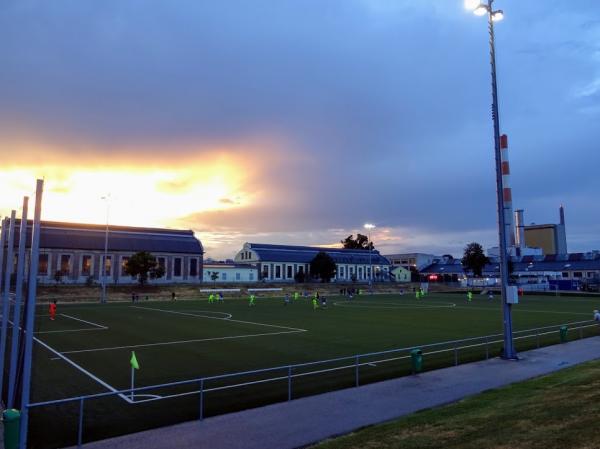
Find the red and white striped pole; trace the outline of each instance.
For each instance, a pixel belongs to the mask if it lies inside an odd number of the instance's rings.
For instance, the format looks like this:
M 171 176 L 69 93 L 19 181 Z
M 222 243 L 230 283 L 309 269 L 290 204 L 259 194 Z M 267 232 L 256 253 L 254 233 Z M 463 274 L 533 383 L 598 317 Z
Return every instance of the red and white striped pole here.
M 508 155 L 508 139 L 506 134 L 500 136 L 501 161 L 503 189 L 504 209 L 504 221 L 506 241 L 507 249 L 510 253 L 510 248 L 515 246 L 515 229 L 513 219 L 512 194 L 512 190 L 510 186 L 510 167 Z

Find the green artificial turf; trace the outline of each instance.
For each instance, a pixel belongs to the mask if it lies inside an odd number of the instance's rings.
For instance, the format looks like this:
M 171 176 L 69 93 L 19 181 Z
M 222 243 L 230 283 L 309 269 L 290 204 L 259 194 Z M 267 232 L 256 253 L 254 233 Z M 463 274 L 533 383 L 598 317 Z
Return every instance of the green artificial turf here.
M 364 429 L 352 434 L 316 445 L 313 449 L 426 449 L 443 448 L 478 449 L 482 448 L 495 449 L 537 449 L 600 448 L 600 434 L 596 431 L 598 416 L 598 404 L 600 400 L 600 362 L 591 362 L 546 376 L 483 393 L 455 404 L 419 412 L 402 419 Z
M 438 342 L 502 332 L 502 316 L 499 300 L 476 295 L 472 303 L 467 303 L 465 295 L 436 293 L 418 301 L 411 295 L 363 295 L 349 301 L 340 297 L 330 297 L 327 309 L 313 310 L 309 299 L 301 299 L 285 306 L 282 298 L 258 298 L 256 307 L 250 307 L 244 299 L 228 299 L 223 303 L 208 304 L 206 299 L 166 302 L 142 301 L 134 306 L 127 303 L 59 305 L 57 321 L 50 321 L 43 306 L 39 308 L 36 337 L 100 380 L 118 389 L 130 388 L 130 352 L 134 349 L 141 368 L 136 373 L 136 387 L 279 366 L 284 368 L 265 373 L 204 382 L 203 412 L 206 417 L 288 399 L 288 365 L 348 356 L 352 359 L 293 369 L 292 398 L 353 386 L 357 383 L 353 355 L 399 348 L 408 348 Z M 118 397 L 89 400 L 84 403 L 83 441 L 89 441 L 198 418 L 200 406 L 199 382 L 144 392 L 155 395 L 190 394 L 154 402 L 130 404 Z M 34 345 L 34 365 L 32 401 L 37 402 L 109 391 L 105 387 L 40 344 Z M 513 322 L 516 330 L 592 319 L 592 309 L 600 309 L 600 298 L 563 298 L 530 296 L 514 307 Z M 79 403 L 32 408 L 30 440 L 32 448 L 49 448 L 76 443 Z M 358 373 L 361 384 L 409 374 L 411 369 L 407 351 L 361 358 Z M 485 346 L 428 355 L 425 348 L 425 370 L 454 364 L 456 356 L 460 362 L 486 358 Z M 214 388 L 278 377 L 278 381 L 218 390 Z M 530 349 L 538 344 L 538 338 L 516 340 L 517 350 Z M 558 344 L 558 332 L 539 337 L 539 344 Z M 502 342 L 488 344 L 488 356 L 498 355 Z M 312 375 L 307 373 L 328 368 L 341 369 Z M 598 333 L 594 327 L 585 330 L 583 337 Z M 580 337 L 572 331 L 570 338 Z

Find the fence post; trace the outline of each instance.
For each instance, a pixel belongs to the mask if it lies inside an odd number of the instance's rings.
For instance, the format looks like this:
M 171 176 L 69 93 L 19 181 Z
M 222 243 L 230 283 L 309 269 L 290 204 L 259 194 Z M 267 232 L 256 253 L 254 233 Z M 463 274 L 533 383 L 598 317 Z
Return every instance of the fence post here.
M 204 399 L 203 394 L 204 396 L 204 379 L 200 379 L 200 389 L 199 396 L 200 394 L 199 403 L 199 420 L 203 420 L 204 416 L 203 408 Z
M 458 347 L 455 347 L 454 350 L 454 355 L 455 363 L 454 363 L 456 367 L 458 364 Z
M 358 387 L 359 387 L 359 355 L 356 355 L 355 362 L 355 386 Z
M 485 346 L 486 356 L 486 360 L 490 359 L 489 358 L 489 347 L 488 338 L 486 335 L 485 340 Z
M 288 401 L 291 401 L 292 397 L 292 365 L 288 366 Z
M 77 443 L 77 447 L 80 448 L 82 447 L 82 439 L 83 425 L 84 403 L 84 397 L 81 397 L 80 400 L 79 414 L 78 431 Z

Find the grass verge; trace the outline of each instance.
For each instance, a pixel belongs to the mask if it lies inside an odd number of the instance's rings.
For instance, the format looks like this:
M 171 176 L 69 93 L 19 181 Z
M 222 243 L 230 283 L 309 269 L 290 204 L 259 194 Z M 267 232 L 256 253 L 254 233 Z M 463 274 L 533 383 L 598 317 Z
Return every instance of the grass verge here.
M 313 449 L 441 448 L 479 449 L 484 448 L 520 448 L 527 449 L 600 448 L 600 434 L 597 429 L 600 406 L 600 361 L 595 361 L 532 380 L 483 393 L 451 405 L 422 411 L 401 419 L 363 429 L 351 434 L 318 444 Z

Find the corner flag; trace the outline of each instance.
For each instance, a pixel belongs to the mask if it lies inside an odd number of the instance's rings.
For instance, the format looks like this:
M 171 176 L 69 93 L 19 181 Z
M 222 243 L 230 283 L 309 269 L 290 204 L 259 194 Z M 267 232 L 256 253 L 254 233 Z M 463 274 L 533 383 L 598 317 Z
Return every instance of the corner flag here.
M 134 369 L 139 369 L 139 365 L 134 351 L 132 351 L 132 353 L 130 361 L 131 367 Z

